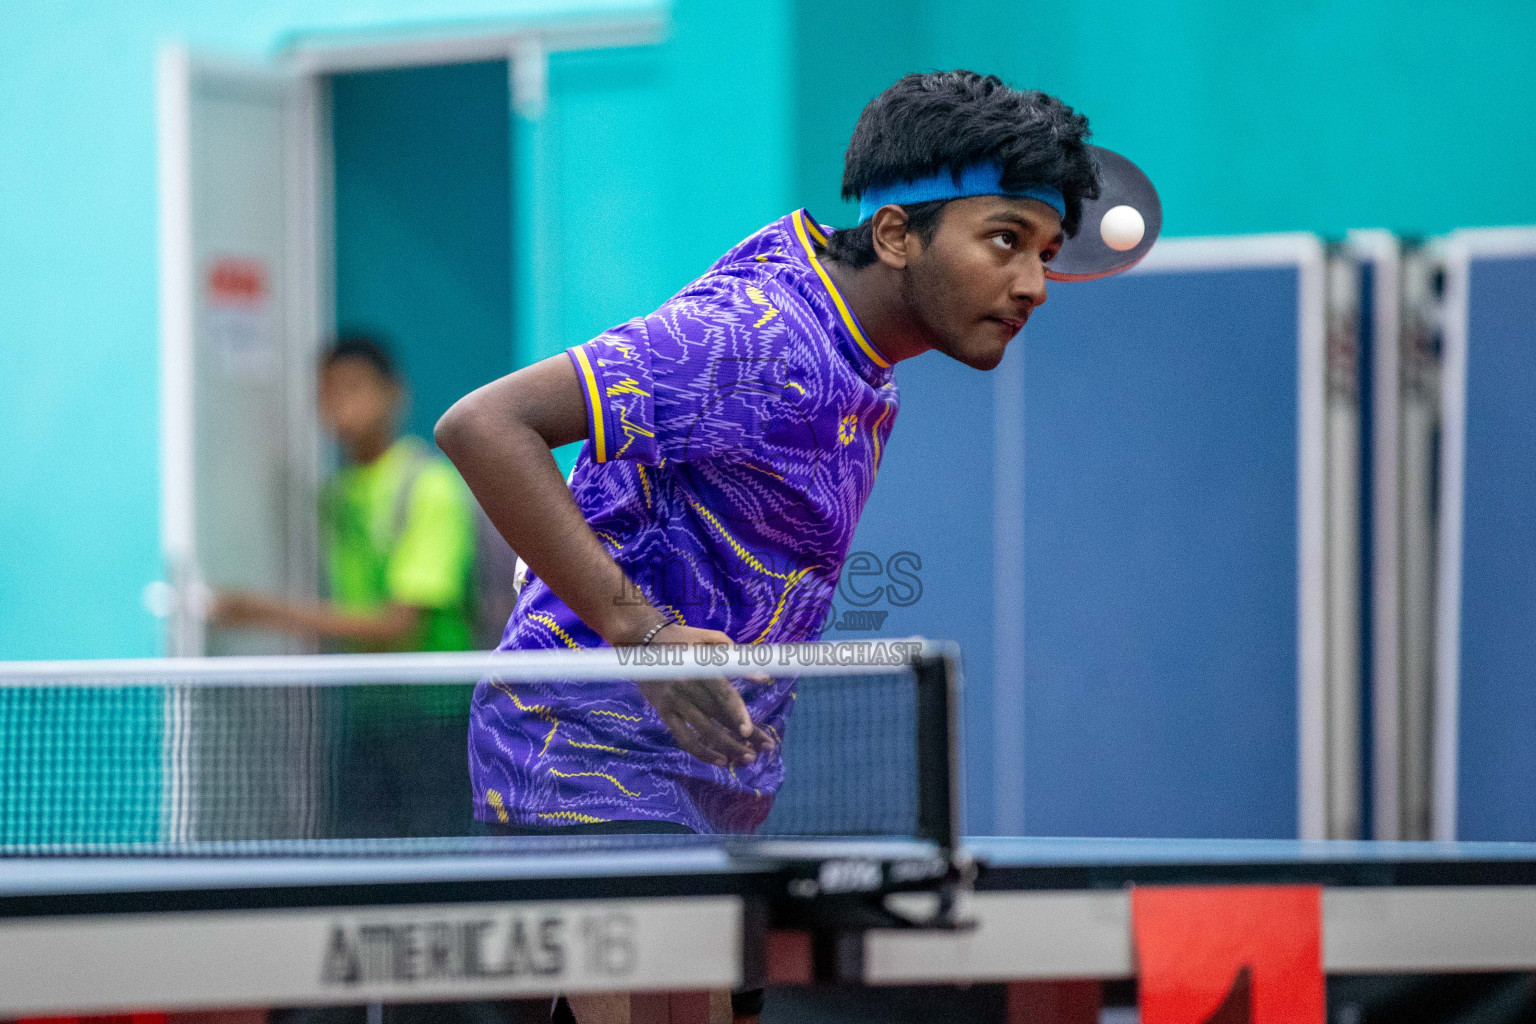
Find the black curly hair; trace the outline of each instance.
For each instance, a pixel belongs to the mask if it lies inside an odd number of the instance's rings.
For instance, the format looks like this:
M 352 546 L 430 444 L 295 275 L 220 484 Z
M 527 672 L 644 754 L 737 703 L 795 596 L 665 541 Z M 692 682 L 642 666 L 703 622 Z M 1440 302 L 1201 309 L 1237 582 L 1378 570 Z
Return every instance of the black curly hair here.
M 319 360 L 322 371 L 341 361 L 348 359 L 357 359 L 369 364 L 384 380 L 395 383 L 402 383 L 401 375 L 387 345 L 377 335 L 353 332 L 337 337 L 322 353 Z
M 947 169 L 958 179 L 963 168 L 988 160 L 1002 165 L 1001 186 L 1012 191 L 1046 183 L 1060 190 L 1067 206 L 1062 228 L 1069 237 L 1078 230 L 1083 200 L 1098 197 L 1099 181 L 1085 141 L 1090 133 L 1087 119 L 1054 97 L 1037 90 L 1013 90 L 996 77 L 960 70 L 906 75 L 868 103 L 861 114 L 846 152 L 842 196 L 854 200 L 870 188 L 926 177 Z M 854 267 L 864 267 L 876 259 L 870 223 L 833 233 L 825 247 L 830 258 Z M 931 237 L 947 199 L 904 206 L 912 230 L 926 240 Z

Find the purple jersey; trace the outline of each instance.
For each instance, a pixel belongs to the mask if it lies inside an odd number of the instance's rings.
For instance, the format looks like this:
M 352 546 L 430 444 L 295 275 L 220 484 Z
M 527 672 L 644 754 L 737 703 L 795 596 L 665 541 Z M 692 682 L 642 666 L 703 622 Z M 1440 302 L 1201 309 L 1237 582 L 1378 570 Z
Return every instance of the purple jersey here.
M 722 631 L 739 643 L 796 642 L 820 637 L 841 569 L 897 412 L 898 396 L 890 364 L 868 340 L 816 254 L 827 233 L 802 209 L 773 223 L 731 249 L 703 275 L 649 316 L 627 322 L 570 351 L 588 406 L 589 433 L 569 483 L 584 517 L 647 601 L 679 623 Z M 785 770 L 777 748 L 747 767 L 718 768 L 681 751 L 654 711 L 630 684 L 511 686 L 486 681 L 476 688 L 469 736 L 476 815 L 481 820 L 543 825 L 650 819 L 681 823 L 701 832 L 751 832 L 765 819 Z M 605 643 L 531 574 L 502 640 L 501 649 L 591 648 Z M 741 685 L 751 718 L 771 735 L 782 737 L 793 698 L 793 680 Z

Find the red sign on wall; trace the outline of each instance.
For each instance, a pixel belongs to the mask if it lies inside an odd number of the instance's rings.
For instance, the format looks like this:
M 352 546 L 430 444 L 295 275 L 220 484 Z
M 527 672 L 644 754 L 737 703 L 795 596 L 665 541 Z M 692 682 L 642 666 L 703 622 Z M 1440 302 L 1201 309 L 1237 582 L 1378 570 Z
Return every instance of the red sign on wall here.
M 226 257 L 213 262 L 207 276 L 208 303 L 221 305 L 263 303 L 268 299 L 268 280 L 265 266 L 259 260 L 237 257 Z
M 241 376 L 271 372 L 279 366 L 277 343 L 271 312 L 270 278 L 266 266 L 261 260 L 250 257 L 227 256 L 215 259 L 207 269 L 203 298 L 205 338 L 218 363 L 226 372 Z

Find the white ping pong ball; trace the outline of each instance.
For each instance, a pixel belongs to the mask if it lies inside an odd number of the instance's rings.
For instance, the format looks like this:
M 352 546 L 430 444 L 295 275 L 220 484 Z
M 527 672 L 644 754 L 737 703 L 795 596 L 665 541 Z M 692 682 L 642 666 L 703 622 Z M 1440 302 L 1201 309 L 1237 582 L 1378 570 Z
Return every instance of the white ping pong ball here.
M 1107 246 L 1115 251 L 1124 252 L 1133 249 L 1142 241 L 1145 231 L 1145 224 L 1142 215 L 1133 207 L 1126 205 L 1119 205 L 1108 210 L 1103 216 L 1100 226 L 1101 237 Z

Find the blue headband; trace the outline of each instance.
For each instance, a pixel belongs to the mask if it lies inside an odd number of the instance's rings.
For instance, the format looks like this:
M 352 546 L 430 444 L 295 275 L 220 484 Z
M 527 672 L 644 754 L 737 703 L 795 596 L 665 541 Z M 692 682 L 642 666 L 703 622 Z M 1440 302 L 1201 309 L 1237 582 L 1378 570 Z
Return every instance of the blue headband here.
M 1001 195 L 1039 200 L 1052 207 L 1063 218 L 1066 214 L 1066 206 L 1062 192 L 1049 185 L 1031 186 L 1020 191 L 1010 191 L 1001 187 L 1002 168 L 996 162 L 983 162 L 963 168 L 958 185 L 950 169 L 918 180 L 871 187 L 860 196 L 859 223 L 869 220 L 880 207 L 890 204 L 903 205 L 984 195 Z

